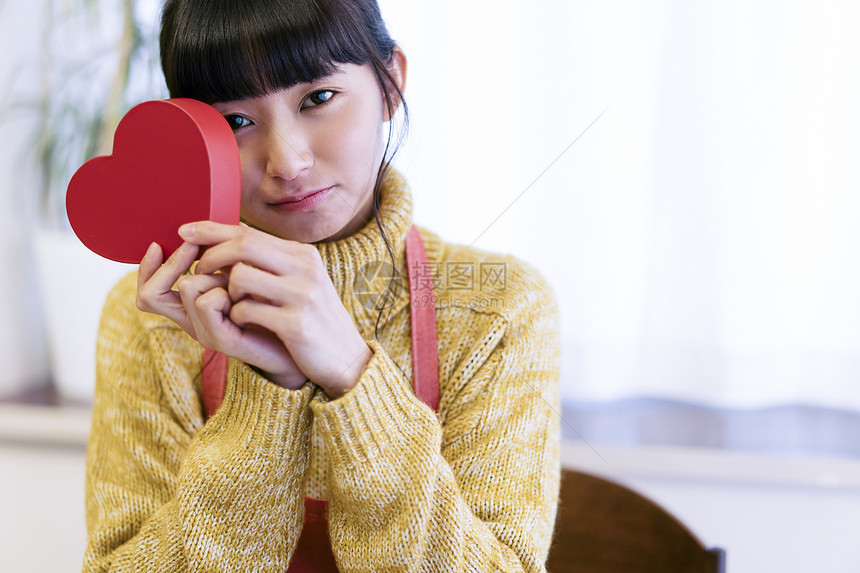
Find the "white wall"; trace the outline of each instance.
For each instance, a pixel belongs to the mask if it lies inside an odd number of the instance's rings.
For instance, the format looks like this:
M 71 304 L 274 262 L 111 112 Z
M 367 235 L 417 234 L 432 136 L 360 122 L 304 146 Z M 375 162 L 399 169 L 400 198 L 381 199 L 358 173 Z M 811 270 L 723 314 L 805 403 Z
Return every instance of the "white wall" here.
M 0 442 L 0 541 L 0 570 L 7 572 L 36 573 L 71 573 L 80 571 L 86 539 L 84 501 L 85 453 L 83 447 L 17 445 Z
M 756 573 L 769 572 L 792 573 L 824 572 L 831 573 L 855 573 L 860 570 L 860 549 L 857 544 L 857 532 L 853 518 L 860 509 L 860 490 L 819 487 L 766 486 L 753 484 L 708 482 L 686 482 L 682 480 L 634 478 L 627 481 L 630 485 L 670 510 L 710 544 L 719 546 L 727 550 L 727 571 L 731 573 Z
M 744 408 L 801 402 L 860 410 L 860 272 L 856 263 L 860 139 L 858 3 L 841 0 L 725 0 L 721 2 L 606 0 L 387 0 L 382 5 L 410 60 L 406 97 L 412 105 L 414 126 L 402 164 L 415 190 L 416 219 L 451 240 L 514 253 L 531 262 L 549 278 L 560 299 L 564 364 L 563 397 L 572 400 L 608 400 L 642 395 Z
M 38 302 L 38 286 L 32 262 L 32 248 L 29 241 L 31 228 L 28 213 L 37 192 L 37 184 L 32 167 L 25 164 L 32 146 L 32 132 L 37 119 L 33 109 L 15 108 L 14 103 L 35 103 L 39 95 L 40 2 L 7 1 L 0 3 L 0 50 L 4 56 L 0 60 L 0 129 L 4 135 L 0 140 L 0 259 L 3 263 L 3 279 L 0 283 L 0 350 L 0 395 L 19 390 L 47 379 L 47 352 L 44 341 L 41 314 Z

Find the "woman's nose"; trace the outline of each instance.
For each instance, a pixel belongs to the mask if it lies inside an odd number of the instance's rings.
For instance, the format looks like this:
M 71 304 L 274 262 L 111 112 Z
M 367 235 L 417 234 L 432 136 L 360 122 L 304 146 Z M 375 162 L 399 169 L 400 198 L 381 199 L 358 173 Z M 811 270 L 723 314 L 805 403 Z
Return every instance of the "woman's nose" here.
M 303 171 L 313 168 L 313 156 L 305 139 L 294 133 L 291 137 L 286 134 L 270 128 L 266 143 L 266 174 L 270 177 L 292 180 L 299 176 Z

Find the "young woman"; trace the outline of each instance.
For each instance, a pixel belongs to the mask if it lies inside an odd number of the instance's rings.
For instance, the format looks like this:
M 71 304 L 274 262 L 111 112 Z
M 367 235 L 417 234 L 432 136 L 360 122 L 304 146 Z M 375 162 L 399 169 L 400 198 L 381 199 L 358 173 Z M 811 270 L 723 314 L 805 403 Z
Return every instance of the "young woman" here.
M 87 470 L 88 543 L 84 571 L 272 571 L 301 570 L 380 571 L 541 571 L 549 548 L 556 510 L 559 469 L 557 309 L 551 291 L 538 273 L 516 259 L 449 244 L 425 229 L 412 230 L 411 195 L 402 177 L 389 167 L 391 138 L 385 127 L 403 101 L 407 59 L 387 34 L 375 0 L 166 0 L 162 24 L 162 63 L 171 96 L 197 98 L 218 108 L 234 130 L 240 152 L 242 177 L 241 226 L 196 222 L 178 230 L 186 243 L 165 261 L 158 245 L 152 245 L 136 273 L 117 285 L 106 302 L 99 339 L 97 384 Z M 211 364 L 230 357 L 222 373 Z

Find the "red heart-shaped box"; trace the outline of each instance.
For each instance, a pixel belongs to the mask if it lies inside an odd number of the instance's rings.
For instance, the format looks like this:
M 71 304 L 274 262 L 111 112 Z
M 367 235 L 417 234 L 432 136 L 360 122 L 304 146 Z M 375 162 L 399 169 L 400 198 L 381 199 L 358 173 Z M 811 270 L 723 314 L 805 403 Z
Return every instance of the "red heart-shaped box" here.
M 183 243 L 177 232 L 178 227 L 187 222 L 205 220 L 238 225 L 241 191 L 239 152 L 232 129 L 217 110 L 197 100 L 179 98 L 144 102 L 129 110 L 119 123 L 115 135 L 112 155 L 92 158 L 79 168 L 69 183 L 66 201 L 68 218 L 76 235 L 89 249 L 102 256 L 119 262 L 139 263 L 151 242 L 156 242 L 163 248 L 166 257 Z

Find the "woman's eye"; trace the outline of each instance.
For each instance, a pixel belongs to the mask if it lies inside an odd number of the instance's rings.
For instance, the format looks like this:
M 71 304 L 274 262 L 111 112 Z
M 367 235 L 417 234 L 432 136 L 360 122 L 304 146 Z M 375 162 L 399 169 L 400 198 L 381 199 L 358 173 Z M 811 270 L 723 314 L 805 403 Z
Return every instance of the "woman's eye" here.
M 335 92 L 331 90 L 319 90 L 310 94 L 305 100 L 302 107 L 305 108 L 318 106 L 328 102 L 335 96 Z
M 241 128 L 248 126 L 251 122 L 246 118 L 242 116 L 238 115 L 226 115 L 225 118 L 233 131 L 235 131 Z

